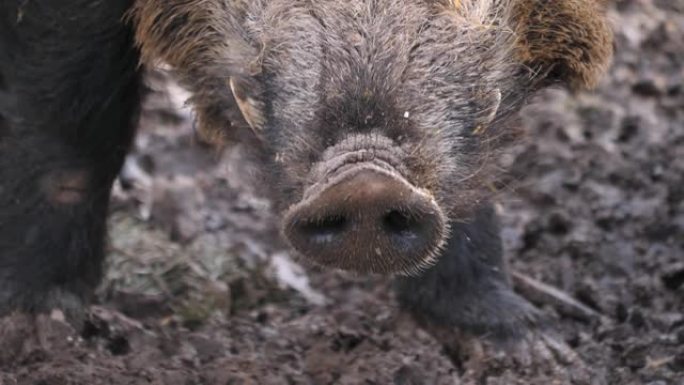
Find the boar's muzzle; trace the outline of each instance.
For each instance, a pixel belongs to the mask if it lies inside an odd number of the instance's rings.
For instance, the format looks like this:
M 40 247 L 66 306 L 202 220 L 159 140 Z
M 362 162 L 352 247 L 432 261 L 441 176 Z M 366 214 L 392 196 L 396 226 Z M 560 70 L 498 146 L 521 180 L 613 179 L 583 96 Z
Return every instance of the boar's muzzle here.
M 374 156 L 369 161 L 359 161 L 367 152 L 362 151 L 346 155 L 342 158 L 358 160 L 335 168 L 334 172 L 309 188 L 300 202 L 289 209 L 284 219 L 284 233 L 288 241 L 299 253 L 321 265 L 364 273 L 391 273 L 410 274 L 429 264 L 434 258 L 445 237 L 445 215 L 430 194 L 412 185 L 390 165 Z

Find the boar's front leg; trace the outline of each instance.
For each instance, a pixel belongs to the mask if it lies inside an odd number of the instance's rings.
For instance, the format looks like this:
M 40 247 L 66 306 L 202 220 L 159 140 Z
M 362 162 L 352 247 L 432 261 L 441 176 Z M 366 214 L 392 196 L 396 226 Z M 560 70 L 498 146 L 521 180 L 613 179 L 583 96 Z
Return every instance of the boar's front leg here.
M 465 370 L 464 382 L 487 382 L 487 377 L 492 377 L 501 383 L 514 383 L 517 373 L 524 373 L 527 379 L 530 375 L 543 383 L 603 384 L 606 380 L 588 368 L 577 354 L 550 329 L 543 326 L 541 313 L 524 299 L 513 292 L 505 270 L 498 222 L 493 208 L 490 204 L 480 207 L 470 222 L 452 224 L 451 236 L 437 264 L 419 276 L 399 278 L 396 283 L 400 305 L 412 315 L 445 346 L 457 365 Z
M 488 204 L 479 208 L 472 219 L 466 223 L 453 223 L 450 237 L 438 263 L 418 276 L 400 278 L 397 282 L 398 298 L 401 306 L 412 314 L 422 323 L 431 327 L 444 328 L 456 328 L 462 332 L 478 336 L 484 336 L 498 340 L 523 336 L 532 327 L 538 323 L 539 314 L 533 306 L 513 292 L 508 279 L 502 254 L 502 249 L 498 222 L 493 207 Z

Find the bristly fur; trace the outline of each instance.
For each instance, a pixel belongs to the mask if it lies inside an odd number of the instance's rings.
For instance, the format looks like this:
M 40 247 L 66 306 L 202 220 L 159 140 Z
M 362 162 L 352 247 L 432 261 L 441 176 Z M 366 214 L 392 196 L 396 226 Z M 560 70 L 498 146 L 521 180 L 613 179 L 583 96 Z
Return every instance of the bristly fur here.
M 226 126 L 241 120 L 236 115 L 232 97 L 226 90 L 226 79 L 231 76 L 250 75 L 260 71 L 260 59 L 267 49 L 277 49 L 268 43 L 274 36 L 268 34 L 270 26 L 284 29 L 285 24 L 301 23 L 297 28 L 304 38 L 316 39 L 313 31 L 307 31 L 308 23 L 320 13 L 329 14 L 355 8 L 361 16 L 372 8 L 403 8 L 410 25 L 427 25 L 435 17 L 434 9 L 453 14 L 453 29 L 494 30 L 500 39 L 494 39 L 494 50 L 504 57 L 502 63 L 523 65 L 529 69 L 525 73 L 528 83 L 538 79 L 535 74 L 551 75 L 552 79 L 563 82 L 574 89 L 593 87 L 609 64 L 612 53 L 612 34 L 603 12 L 603 0 L 435 0 L 390 2 L 384 1 L 321 1 L 317 2 L 290 0 L 263 1 L 231 0 L 189 0 L 181 1 L 137 0 L 129 15 L 136 25 L 136 37 L 146 63 L 165 61 L 173 65 L 195 94 L 194 101 L 199 118 L 199 127 L 209 138 L 219 140 L 226 135 Z M 454 45 L 470 43 L 465 39 L 453 41 Z M 255 93 L 259 93 L 258 84 L 252 84 Z M 454 47 L 444 46 L 445 54 Z M 298 13 L 300 17 L 284 17 Z M 392 41 L 391 35 L 387 34 L 387 40 Z M 483 60 L 477 57 L 467 60 Z
M 460 221 L 488 196 L 488 186 L 495 175 L 492 158 L 508 139 L 515 114 L 530 94 L 541 87 L 558 81 L 576 89 L 593 86 L 610 61 L 612 37 L 598 0 L 315 0 L 186 0 L 182 1 L 138 0 L 130 15 L 136 26 L 136 37 L 146 61 L 162 60 L 172 64 L 192 91 L 202 130 L 211 138 L 230 136 L 230 125 L 241 121 L 228 83 L 230 78 L 238 77 L 252 98 L 261 102 L 264 126 L 260 133 L 263 144 L 259 162 L 273 190 L 272 197 L 281 212 L 298 201 L 313 182 L 311 171 L 326 149 L 353 135 L 362 134 L 370 138 L 388 138 L 402 155 L 406 179 L 417 187 L 431 192 L 440 206 L 453 220 Z
M 604 4 L 606 0 L 571 0 L 555 1 L 519 0 L 512 2 L 512 16 L 516 23 L 514 28 L 519 39 L 517 57 L 528 65 L 550 71 L 553 76 L 563 81 L 573 89 L 594 88 L 602 75 L 607 69 L 611 61 L 613 50 L 613 34 L 605 16 Z
M 242 26 L 245 16 L 246 1 L 200 0 L 172 1 L 154 0 L 138 0 L 129 11 L 127 18 L 135 24 L 136 40 L 141 50 L 142 61 L 149 64 L 167 63 L 173 66 L 179 77 L 194 95 L 191 101 L 196 108 L 199 133 L 209 142 L 220 143 L 223 139 L 230 121 L 240 121 L 228 84 L 229 76 L 241 76 L 246 83 L 258 68 L 252 61 L 258 56 L 258 46 L 249 41 L 244 33 Z

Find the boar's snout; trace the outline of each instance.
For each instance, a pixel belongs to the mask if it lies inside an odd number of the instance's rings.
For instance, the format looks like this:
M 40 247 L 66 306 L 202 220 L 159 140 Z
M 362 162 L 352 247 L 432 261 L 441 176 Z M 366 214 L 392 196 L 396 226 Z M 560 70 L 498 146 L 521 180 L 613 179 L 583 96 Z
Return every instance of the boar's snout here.
M 284 221 L 284 233 L 293 247 L 305 256 L 322 265 L 366 273 L 411 273 L 430 263 L 445 236 L 445 221 L 441 210 L 430 195 L 416 188 L 399 175 L 373 165 L 358 165 L 340 173 L 317 191 L 289 210 Z

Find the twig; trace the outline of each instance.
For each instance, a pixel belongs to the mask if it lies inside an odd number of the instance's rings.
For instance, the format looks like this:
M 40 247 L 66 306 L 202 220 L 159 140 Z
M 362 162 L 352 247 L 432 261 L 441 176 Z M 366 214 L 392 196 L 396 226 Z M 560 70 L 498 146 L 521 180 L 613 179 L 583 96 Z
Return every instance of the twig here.
M 518 292 L 523 296 L 532 302 L 539 304 L 547 304 L 553 306 L 562 314 L 587 322 L 603 320 L 604 316 L 573 298 L 568 294 L 554 287 L 518 272 L 512 272 L 513 283 Z

